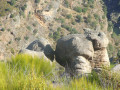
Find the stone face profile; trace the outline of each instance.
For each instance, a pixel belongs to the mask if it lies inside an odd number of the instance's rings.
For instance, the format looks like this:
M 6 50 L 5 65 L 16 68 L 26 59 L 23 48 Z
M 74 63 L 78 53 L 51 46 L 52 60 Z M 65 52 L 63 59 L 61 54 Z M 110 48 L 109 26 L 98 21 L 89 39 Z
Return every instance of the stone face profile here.
M 65 67 L 66 71 L 67 71 L 71 74 L 74 75 L 90 73 L 93 70 L 100 70 L 103 65 L 105 66 L 109 66 L 110 64 L 108 56 L 107 50 L 106 48 L 109 42 L 106 36 L 103 32 L 99 31 L 95 31 L 88 29 L 84 29 L 85 33 L 83 34 L 71 34 L 63 37 L 57 41 L 56 49 L 55 51 L 56 61 L 61 65 Z

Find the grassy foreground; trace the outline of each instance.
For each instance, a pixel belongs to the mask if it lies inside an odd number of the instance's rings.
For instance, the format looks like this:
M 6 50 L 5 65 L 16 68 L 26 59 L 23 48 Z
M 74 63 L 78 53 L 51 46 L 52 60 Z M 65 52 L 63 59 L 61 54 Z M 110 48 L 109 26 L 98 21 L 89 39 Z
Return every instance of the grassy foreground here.
M 111 73 L 107 71 L 109 71 L 109 70 L 101 72 L 101 74 L 99 75 L 95 73 L 90 74 L 88 77 L 84 77 L 77 79 L 73 79 L 69 80 L 69 83 L 66 83 L 65 80 L 65 76 L 64 78 L 63 76 L 61 81 L 61 77 L 58 76 L 59 81 L 62 82 L 62 85 L 59 84 L 55 85 L 52 83 L 52 79 L 50 78 L 54 78 L 53 72 L 54 73 L 58 73 L 58 71 L 55 71 L 55 66 L 54 62 L 52 65 L 49 61 L 47 61 L 42 58 L 34 57 L 34 58 L 28 55 L 22 55 L 22 54 L 11 58 L 8 62 L 0 62 L 0 90 L 111 90 L 115 89 L 117 90 L 119 88 L 118 85 L 120 80 L 119 77 L 115 76 L 116 74 L 111 75 Z

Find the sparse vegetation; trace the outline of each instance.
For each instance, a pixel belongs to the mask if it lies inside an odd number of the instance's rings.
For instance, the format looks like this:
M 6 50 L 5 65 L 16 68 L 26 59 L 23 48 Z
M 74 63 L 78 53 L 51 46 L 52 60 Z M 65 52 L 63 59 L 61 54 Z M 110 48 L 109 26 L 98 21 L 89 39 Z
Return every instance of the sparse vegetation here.
M 64 3 L 66 7 L 69 7 L 69 4 L 68 0 L 64 0 Z
M 31 27 L 29 26 L 26 27 L 28 28 L 26 29 L 31 30 Z
M 12 14 L 11 13 L 10 18 L 14 18 L 14 14 Z
M 82 17 L 79 15 L 77 15 L 76 18 L 76 20 L 78 23 L 82 21 Z
M 27 36 L 25 36 L 24 39 L 27 40 L 30 38 Z
M 65 19 L 60 17 L 61 18 L 56 18 L 56 21 L 61 22 L 59 23 L 64 23 L 65 21 Z
M 24 12 L 27 7 L 26 3 L 25 5 L 21 7 L 21 8 Z
M 11 11 L 15 8 L 6 2 L 8 1 L 1 0 L 0 1 L 0 16 L 4 16 L 11 12 Z
M 71 27 L 67 25 L 61 25 L 62 28 L 64 28 L 70 32 L 70 34 L 74 34 L 78 33 L 76 29 Z
M 41 1 L 39 0 L 35 0 L 35 3 L 39 3 Z
M 68 19 L 72 18 L 72 15 L 71 14 L 67 14 L 66 17 Z
M 82 9 L 82 12 L 85 13 L 87 12 L 88 8 L 86 7 Z
M 16 0 L 11 0 L 10 5 L 12 5 L 12 6 L 16 4 Z
M 82 12 L 82 8 L 77 6 L 78 7 L 74 7 L 74 10 L 77 12 L 81 13 Z

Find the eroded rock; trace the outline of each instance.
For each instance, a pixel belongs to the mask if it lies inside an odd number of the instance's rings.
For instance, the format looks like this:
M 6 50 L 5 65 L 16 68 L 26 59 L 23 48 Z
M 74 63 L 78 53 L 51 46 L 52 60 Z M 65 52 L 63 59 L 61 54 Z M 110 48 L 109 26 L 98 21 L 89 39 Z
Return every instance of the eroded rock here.
M 31 44 L 30 43 L 26 49 L 24 49 L 20 50 L 20 53 L 23 53 L 32 55 L 33 53 L 33 57 L 35 55 L 39 57 L 43 56 L 44 57 L 46 58 L 44 59 L 50 59 L 52 62 L 54 59 L 54 51 L 51 47 L 50 43 L 48 42 L 49 41 L 44 38 L 41 38 L 38 40 L 33 41 Z
M 107 47 L 108 43 L 108 40 L 106 36 L 103 32 L 99 31 L 93 31 L 89 29 L 85 29 L 85 33 L 83 34 L 73 34 L 65 36 L 58 40 L 55 53 L 56 57 L 56 61 L 61 65 L 65 67 L 68 72 L 70 71 L 70 74 L 74 75 L 90 73 L 93 70 L 91 69 L 97 70 L 101 69 L 102 66 L 109 66 L 110 64 L 106 47 Z

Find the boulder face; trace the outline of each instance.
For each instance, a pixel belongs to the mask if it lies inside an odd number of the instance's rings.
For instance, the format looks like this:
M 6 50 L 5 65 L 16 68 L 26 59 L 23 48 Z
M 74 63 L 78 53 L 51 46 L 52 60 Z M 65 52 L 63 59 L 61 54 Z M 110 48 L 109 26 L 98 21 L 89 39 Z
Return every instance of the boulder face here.
M 85 33 L 83 34 L 74 34 L 68 35 L 63 37 L 57 41 L 56 50 L 55 52 L 56 60 L 58 63 L 66 68 L 66 70 L 70 70 L 70 73 L 73 74 L 77 75 L 80 74 L 90 73 L 92 69 L 97 70 L 101 69 L 102 65 L 109 66 L 110 64 L 106 47 L 107 47 L 108 43 L 108 40 L 106 36 L 103 32 L 99 31 L 89 30 L 91 29 L 84 29 Z
M 30 43 L 26 49 L 24 49 L 20 50 L 20 53 L 29 54 L 33 56 L 35 56 L 42 57 L 42 56 L 46 59 L 50 59 L 52 62 L 54 59 L 54 51 L 51 47 L 50 43 L 48 42 L 49 41 L 44 38 L 41 38 L 38 40 L 33 41 L 31 44 Z

